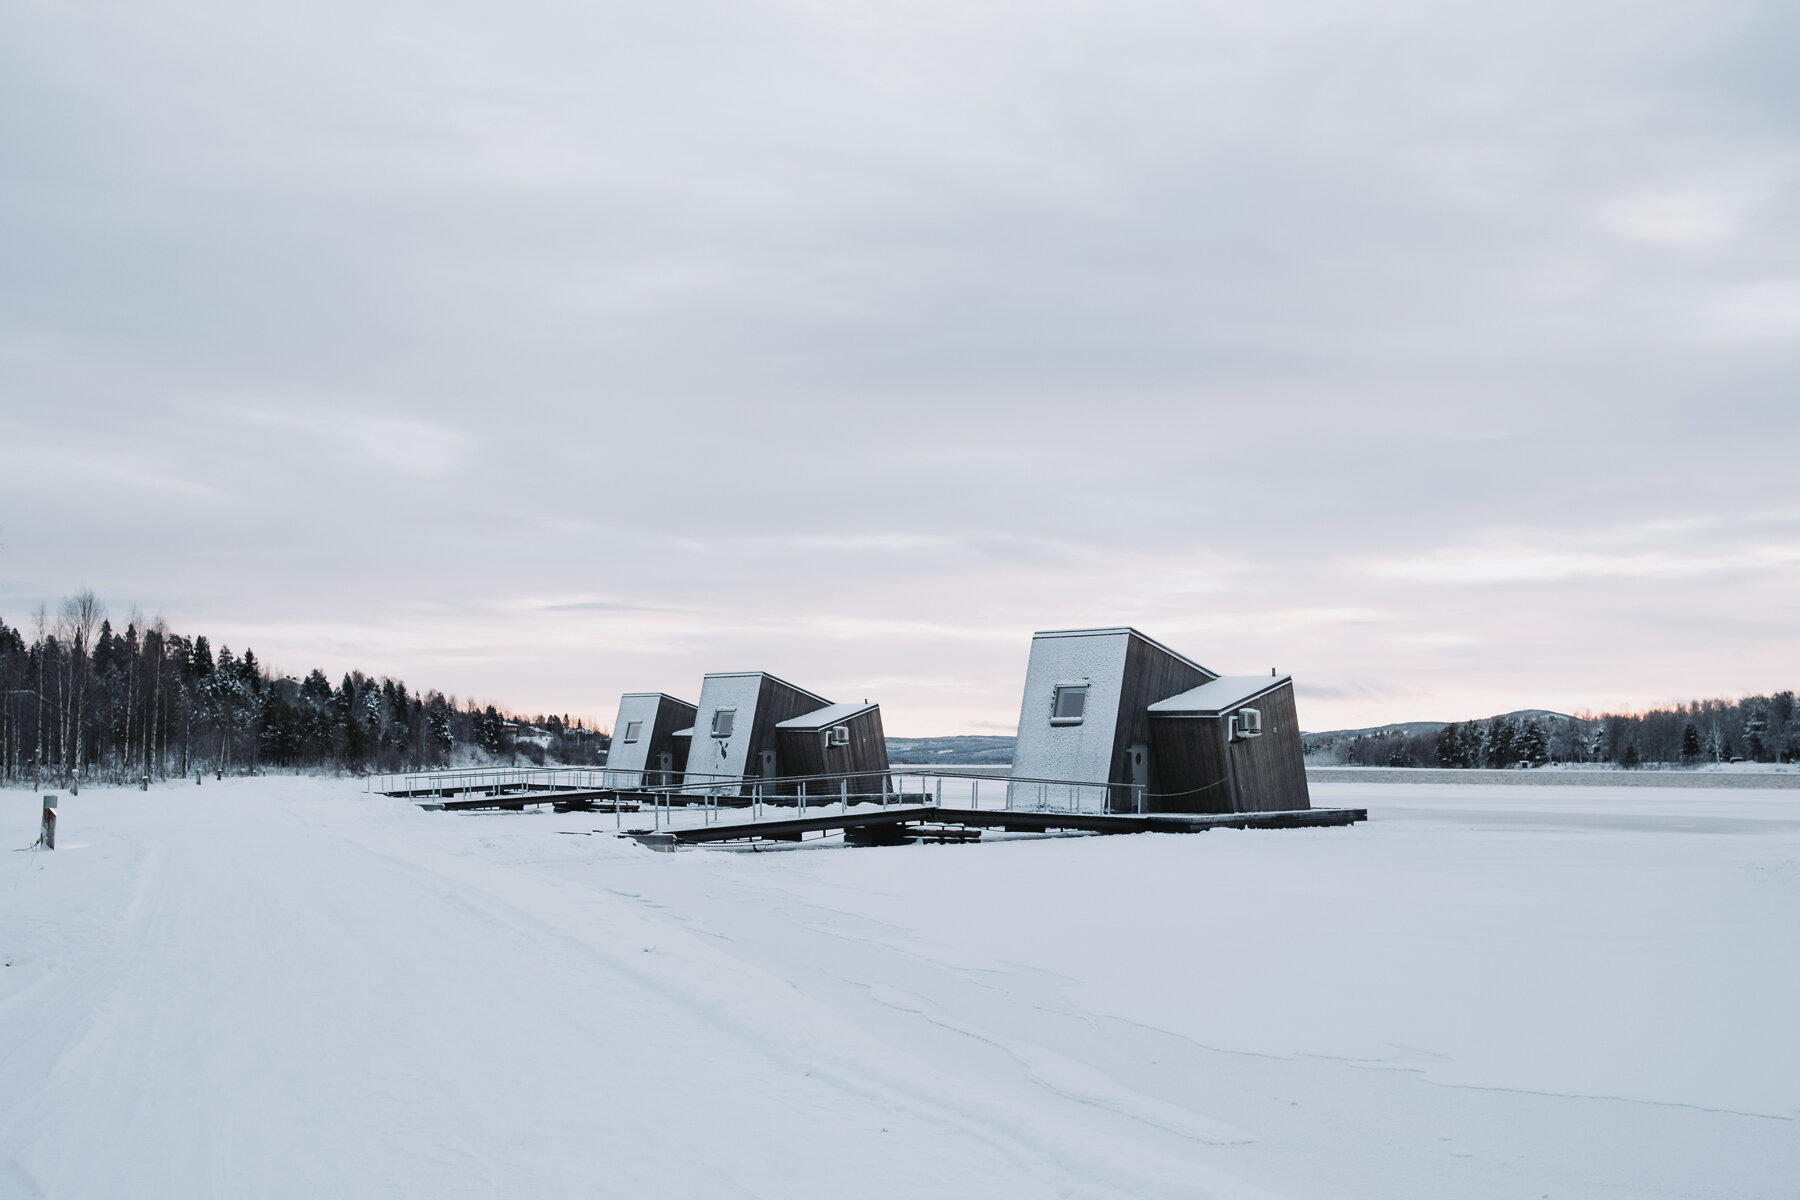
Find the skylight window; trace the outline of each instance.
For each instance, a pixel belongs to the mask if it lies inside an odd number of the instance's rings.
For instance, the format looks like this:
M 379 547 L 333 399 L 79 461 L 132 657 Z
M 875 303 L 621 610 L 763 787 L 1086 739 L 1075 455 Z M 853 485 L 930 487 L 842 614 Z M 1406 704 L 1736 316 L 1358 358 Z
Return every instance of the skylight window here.
M 717 709 L 713 714 L 711 734 L 716 738 L 730 738 L 733 733 L 735 722 L 735 708 Z
M 638 742 L 641 732 L 642 721 L 629 721 L 626 726 L 622 742 L 627 744 Z
M 1088 689 L 1087 684 L 1059 684 L 1055 690 L 1051 718 L 1051 725 L 1074 725 L 1082 723 L 1084 715 Z

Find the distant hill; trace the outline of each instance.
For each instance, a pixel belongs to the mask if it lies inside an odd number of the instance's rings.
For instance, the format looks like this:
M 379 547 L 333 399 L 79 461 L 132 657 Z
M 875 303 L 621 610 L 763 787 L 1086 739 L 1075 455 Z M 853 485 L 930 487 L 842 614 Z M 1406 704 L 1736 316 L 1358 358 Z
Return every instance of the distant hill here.
M 1016 738 L 1011 736 L 970 736 L 966 735 L 931 738 L 886 738 L 889 762 L 905 765 L 1010 765 L 1013 759 Z
M 1420 735 L 1435 735 L 1452 722 L 1441 721 L 1422 721 L 1420 722 L 1398 723 L 1364 728 L 1302 733 L 1303 744 L 1310 746 L 1317 742 L 1327 740 L 1345 740 L 1358 737 L 1408 737 Z M 1499 718 L 1515 721 L 1528 720 L 1543 720 L 1553 723 L 1571 720 L 1568 715 L 1547 710 L 1531 709 L 1499 714 Z M 1497 718 L 1481 718 L 1477 723 L 1484 724 Z
M 886 738 L 890 762 L 906 765 L 1011 765 L 1015 751 L 1016 737 L 963 735 L 931 738 Z M 1303 745 L 1308 752 L 1332 742 L 1346 742 L 1354 738 L 1434 736 L 1450 722 L 1419 721 L 1356 729 L 1336 730 L 1302 734 Z M 1539 720 L 1554 724 L 1570 720 L 1567 715 L 1546 710 L 1530 709 L 1501 714 L 1512 721 Z

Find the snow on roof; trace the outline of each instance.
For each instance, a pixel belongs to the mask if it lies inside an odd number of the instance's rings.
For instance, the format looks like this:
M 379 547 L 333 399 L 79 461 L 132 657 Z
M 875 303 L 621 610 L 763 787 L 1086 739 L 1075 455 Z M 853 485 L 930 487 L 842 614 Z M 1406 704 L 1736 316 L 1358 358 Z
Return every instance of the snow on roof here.
M 818 730 L 850 719 L 865 712 L 879 708 L 878 704 L 866 702 L 848 703 L 835 704 L 777 723 L 776 729 L 805 731 Z
M 671 694 L 658 691 L 647 691 L 645 692 L 631 692 L 623 693 L 621 698 L 633 698 L 658 697 L 671 700 L 689 707 L 696 707 L 693 703 L 684 700 Z
M 1038 631 L 1033 634 L 1033 639 L 1094 637 L 1126 635 L 1135 637 L 1168 655 L 1208 675 L 1217 677 L 1215 673 L 1187 656 L 1157 641 L 1132 626 Z
M 1149 705 L 1147 710 L 1153 715 L 1215 715 L 1238 706 L 1291 680 L 1291 675 L 1255 676 L 1221 677 L 1188 691 Z
M 702 679 L 727 678 L 756 677 L 766 677 L 786 687 L 816 700 L 822 705 L 830 703 L 827 699 L 770 673 L 761 671 L 741 671 L 737 672 L 709 672 Z

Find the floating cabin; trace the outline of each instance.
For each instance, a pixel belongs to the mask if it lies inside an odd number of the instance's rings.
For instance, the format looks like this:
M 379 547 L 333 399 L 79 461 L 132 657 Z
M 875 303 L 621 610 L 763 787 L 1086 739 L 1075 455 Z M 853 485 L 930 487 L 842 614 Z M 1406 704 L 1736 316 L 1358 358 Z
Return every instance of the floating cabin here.
M 1136 630 L 1117 628 L 1037 632 L 1032 641 L 1010 788 L 1017 800 L 1091 808 L 1103 788 L 1107 811 L 1207 813 L 1294 811 L 1310 808 L 1290 676 L 1224 678 Z M 1031 780 L 1076 781 L 1090 786 L 1079 788 L 1035 783 Z
M 662 786 L 673 783 L 685 769 L 691 739 L 677 737 L 678 731 L 690 731 L 695 719 L 696 705 L 658 691 L 623 694 L 606 763 L 607 770 L 620 773 L 613 782 L 617 786 Z
M 879 705 L 867 702 L 833 704 L 776 724 L 777 764 L 781 777 L 828 776 L 826 780 L 807 783 L 809 794 L 829 800 L 847 793 L 852 800 L 890 792 L 889 763 Z M 783 795 L 797 794 L 797 786 L 778 786 Z
M 705 676 L 690 735 L 691 748 L 686 765 L 686 783 L 700 785 L 726 777 L 774 779 L 783 774 L 795 775 L 801 772 L 781 771 L 778 727 L 782 722 L 832 706 L 830 701 L 764 672 L 711 673 Z
M 1222 677 L 1149 706 L 1153 789 L 1150 796 L 1150 811 L 1187 812 L 1259 812 L 1304 810 L 1311 808 L 1291 676 Z

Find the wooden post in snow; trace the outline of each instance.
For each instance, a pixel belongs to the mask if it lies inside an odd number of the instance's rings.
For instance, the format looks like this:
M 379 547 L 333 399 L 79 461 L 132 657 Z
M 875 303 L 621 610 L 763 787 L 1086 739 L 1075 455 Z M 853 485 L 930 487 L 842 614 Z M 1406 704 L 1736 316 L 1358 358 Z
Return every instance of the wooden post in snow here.
M 39 842 L 45 849 L 55 849 L 56 808 L 58 797 L 54 794 L 45 794 L 42 800 L 42 822 Z

